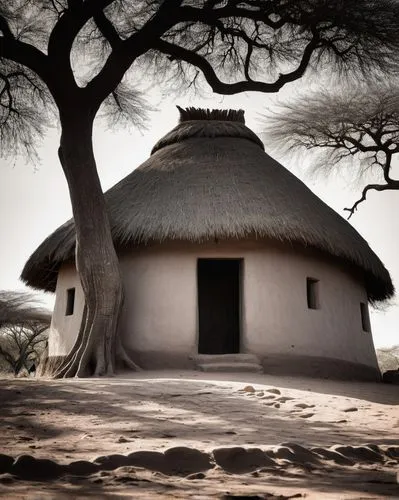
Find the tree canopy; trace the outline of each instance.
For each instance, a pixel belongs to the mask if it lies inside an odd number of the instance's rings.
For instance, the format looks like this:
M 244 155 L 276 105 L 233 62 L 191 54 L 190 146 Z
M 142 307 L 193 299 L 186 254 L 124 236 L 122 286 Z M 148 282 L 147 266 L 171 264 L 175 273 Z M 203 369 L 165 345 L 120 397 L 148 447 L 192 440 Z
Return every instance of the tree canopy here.
M 38 362 L 40 354 L 43 349 L 48 337 L 47 332 L 50 325 L 51 317 L 50 313 L 41 307 L 32 295 L 24 292 L 0 291 L 0 356 L 9 366 L 16 376 L 22 368 L 29 370 L 32 362 Z
M 46 124 L 53 124 L 55 107 L 66 100 L 72 103 L 89 99 L 91 111 L 95 114 L 102 105 L 114 121 L 128 118 L 140 123 L 145 117 L 141 95 L 136 89 L 144 75 L 160 80 L 178 80 L 178 86 L 196 84 L 198 79 L 205 79 L 214 92 L 232 94 L 245 91 L 278 92 L 284 85 L 301 77 L 310 66 L 314 71 L 324 65 L 343 74 L 361 70 L 364 74 L 391 66 L 399 44 L 397 35 L 399 11 L 398 3 L 390 0 L 250 0 L 246 1 L 194 0 L 190 1 L 174 0 L 15 0 L 11 2 L 0 0 L 0 141 L 2 155 L 24 151 L 34 155 L 36 140 L 42 137 Z M 80 92 L 74 96 L 71 91 L 79 88 Z
M 276 113 L 268 115 L 266 133 L 269 141 L 276 148 L 298 152 L 311 151 L 315 153 L 311 159 L 315 160 L 312 170 L 329 176 L 339 169 L 350 169 L 351 174 L 360 182 L 372 175 L 376 181 L 372 183 L 366 183 L 361 196 L 350 208 L 345 208 L 351 218 L 359 204 L 366 200 L 367 193 L 371 191 L 399 190 L 399 180 L 395 179 L 392 171 L 394 155 L 399 154 L 399 86 L 388 83 L 379 83 L 332 91 L 324 89 L 311 93 L 301 95 L 294 100 L 280 104 Z
M 15 324 L 22 323 L 26 321 L 33 321 L 45 323 L 49 324 L 50 316 L 49 312 L 40 307 L 32 294 L 24 292 L 0 291 L 0 328 L 8 324 Z

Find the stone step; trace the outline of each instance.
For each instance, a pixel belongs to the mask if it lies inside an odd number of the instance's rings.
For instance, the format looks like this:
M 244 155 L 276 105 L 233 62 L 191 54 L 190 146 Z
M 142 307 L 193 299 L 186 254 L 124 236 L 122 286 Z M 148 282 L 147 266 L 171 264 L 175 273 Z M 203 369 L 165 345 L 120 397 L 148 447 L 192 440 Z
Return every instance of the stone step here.
M 206 372 L 244 372 L 263 373 L 263 368 L 259 363 L 245 362 L 212 362 L 214 363 L 197 364 L 197 368 L 201 371 Z
M 245 353 L 237 353 L 233 354 L 225 354 L 215 355 L 203 354 L 199 354 L 195 356 L 195 360 L 198 364 L 219 363 L 249 363 L 260 364 L 260 360 L 255 354 Z

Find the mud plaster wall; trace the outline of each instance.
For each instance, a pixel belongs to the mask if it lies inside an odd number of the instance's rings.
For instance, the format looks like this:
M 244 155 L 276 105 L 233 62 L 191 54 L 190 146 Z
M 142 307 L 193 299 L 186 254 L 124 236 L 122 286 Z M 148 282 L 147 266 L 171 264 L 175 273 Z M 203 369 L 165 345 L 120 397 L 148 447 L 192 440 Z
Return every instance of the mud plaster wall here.
M 139 355 L 189 358 L 197 353 L 198 336 L 197 281 L 197 258 L 243 258 L 242 277 L 242 309 L 241 352 L 252 352 L 262 356 L 289 354 L 333 358 L 375 367 L 377 363 L 371 334 L 362 330 L 360 302 L 368 303 L 366 293 L 360 278 L 349 272 L 342 266 L 319 255 L 309 254 L 279 245 L 259 242 L 231 242 L 199 245 L 176 243 L 157 245 L 133 250 L 120 259 L 126 294 L 121 330 L 125 344 L 131 353 Z M 73 344 L 78 330 L 83 307 L 82 291 L 72 266 L 64 266 L 59 274 L 56 301 L 50 337 L 50 355 L 66 354 Z M 320 279 L 319 287 L 320 309 L 308 310 L 306 296 L 306 277 Z M 65 316 L 66 289 L 76 286 L 75 312 L 73 316 Z
M 58 277 L 56 289 L 56 297 L 50 329 L 49 340 L 49 356 L 53 356 L 66 355 L 73 346 L 79 329 L 84 307 L 84 297 L 82 288 L 74 264 L 64 264 L 60 270 Z M 67 299 L 67 290 L 71 288 L 75 288 L 74 311 L 72 315 L 66 316 Z

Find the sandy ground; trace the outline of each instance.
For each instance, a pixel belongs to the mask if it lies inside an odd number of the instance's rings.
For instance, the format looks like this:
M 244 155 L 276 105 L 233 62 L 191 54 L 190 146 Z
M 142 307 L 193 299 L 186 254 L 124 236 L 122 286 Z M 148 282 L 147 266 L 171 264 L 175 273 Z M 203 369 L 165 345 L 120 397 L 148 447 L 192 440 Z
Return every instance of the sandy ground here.
M 361 499 L 399 498 L 399 387 L 381 384 L 359 383 L 248 374 L 206 374 L 198 372 L 143 372 L 110 379 L 51 381 L 28 379 L 3 379 L 0 384 L 0 497 L 13 499 L 70 498 L 224 498 L 253 498 Z

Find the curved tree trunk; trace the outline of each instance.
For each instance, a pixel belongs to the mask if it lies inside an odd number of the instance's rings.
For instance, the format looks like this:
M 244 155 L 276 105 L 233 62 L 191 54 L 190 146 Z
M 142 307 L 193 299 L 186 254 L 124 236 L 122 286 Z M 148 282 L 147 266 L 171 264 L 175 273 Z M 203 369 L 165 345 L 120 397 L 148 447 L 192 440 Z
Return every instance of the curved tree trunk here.
M 123 291 L 118 259 L 113 244 L 106 206 L 97 171 L 92 144 L 92 132 L 93 120 L 80 113 L 62 123 L 62 133 L 59 154 L 60 160 L 68 183 L 76 230 L 76 263 L 85 297 L 85 307 L 80 330 L 74 347 L 56 371 L 55 377 L 87 376 L 93 374 L 97 376 L 114 374 L 117 342 L 116 338 L 119 319 L 123 301 Z

